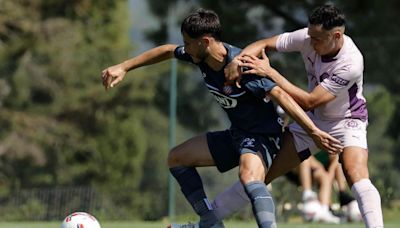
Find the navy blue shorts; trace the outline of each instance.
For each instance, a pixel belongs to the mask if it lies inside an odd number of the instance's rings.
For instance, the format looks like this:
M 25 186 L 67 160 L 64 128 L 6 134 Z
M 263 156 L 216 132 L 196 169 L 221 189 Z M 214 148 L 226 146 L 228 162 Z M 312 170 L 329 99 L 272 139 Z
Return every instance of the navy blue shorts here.
M 221 172 L 225 172 L 239 165 L 239 159 L 241 154 L 248 153 L 254 153 L 261 152 L 266 165 L 270 167 L 272 160 L 279 151 L 281 140 L 281 134 L 258 134 L 250 133 L 237 129 L 229 129 L 222 131 L 208 132 L 206 135 L 209 149 L 216 165 L 217 169 Z

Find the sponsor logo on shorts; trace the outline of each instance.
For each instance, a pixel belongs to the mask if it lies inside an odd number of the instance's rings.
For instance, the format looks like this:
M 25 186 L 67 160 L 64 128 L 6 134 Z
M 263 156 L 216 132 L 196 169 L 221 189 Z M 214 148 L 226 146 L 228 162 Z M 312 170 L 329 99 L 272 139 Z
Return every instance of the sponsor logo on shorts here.
M 210 91 L 214 96 L 214 97 L 219 104 L 224 108 L 233 108 L 237 106 L 237 100 L 233 98 L 229 97 L 214 90 L 210 90 Z
M 242 142 L 243 147 L 249 148 L 250 147 L 255 147 L 254 142 L 255 144 L 255 139 L 253 138 L 245 138 Z
M 280 150 L 280 138 L 279 137 L 273 138 L 275 137 L 269 137 L 269 140 L 272 141 L 277 149 Z

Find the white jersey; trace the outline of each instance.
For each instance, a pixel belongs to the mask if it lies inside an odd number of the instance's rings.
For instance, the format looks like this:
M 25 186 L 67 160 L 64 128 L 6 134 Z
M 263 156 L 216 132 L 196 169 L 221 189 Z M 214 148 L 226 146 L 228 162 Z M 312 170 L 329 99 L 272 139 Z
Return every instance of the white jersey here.
M 366 101 L 362 94 L 363 78 L 363 56 L 350 37 L 344 35 L 344 42 L 343 46 L 337 55 L 330 59 L 324 59 L 314 51 L 310 41 L 311 39 L 308 33 L 308 28 L 304 28 L 293 32 L 281 34 L 278 38 L 276 44 L 277 51 L 288 52 L 297 51 L 301 53 L 305 66 L 308 78 L 308 88 L 311 92 L 316 86 L 320 85 L 336 97 L 335 99 L 314 109 L 314 117 L 324 120 L 338 120 L 346 118 L 352 118 L 366 121 L 368 117 Z

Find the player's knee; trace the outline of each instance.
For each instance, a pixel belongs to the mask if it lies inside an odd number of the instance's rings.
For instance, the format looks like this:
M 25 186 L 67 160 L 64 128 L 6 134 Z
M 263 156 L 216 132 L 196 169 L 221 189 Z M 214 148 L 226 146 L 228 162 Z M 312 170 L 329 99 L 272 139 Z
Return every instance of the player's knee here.
M 242 169 L 244 170 L 240 170 L 239 175 L 240 180 L 242 184 L 246 184 L 255 181 L 260 181 L 264 182 L 265 176 L 264 171 L 253 169 Z
M 354 166 L 349 166 L 343 167 L 343 171 L 349 184 L 351 185 L 356 182 L 362 179 L 369 178 L 368 171 L 367 167 L 365 167 L 353 165 Z
M 169 152 L 167 159 L 167 163 L 169 168 L 176 167 L 182 165 L 182 157 L 179 152 L 176 148 L 171 149 Z

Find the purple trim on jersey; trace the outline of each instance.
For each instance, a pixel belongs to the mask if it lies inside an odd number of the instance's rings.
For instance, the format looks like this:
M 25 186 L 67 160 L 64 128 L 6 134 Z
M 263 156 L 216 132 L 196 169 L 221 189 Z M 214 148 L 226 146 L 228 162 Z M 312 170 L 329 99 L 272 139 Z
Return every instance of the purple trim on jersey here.
M 323 82 L 325 79 L 329 78 L 329 74 L 325 72 L 323 74 L 322 73 L 320 77 L 319 75 L 319 82 Z
M 329 78 L 329 74 L 325 72 L 320 76 L 320 81 L 321 83 L 324 79 Z
M 327 57 L 321 56 L 321 62 L 326 63 L 332 62 L 338 60 L 334 57 Z
M 354 118 L 359 119 L 363 121 L 366 121 L 368 117 L 368 113 L 366 105 L 366 103 L 364 100 L 357 98 L 358 87 L 357 84 L 355 84 L 348 90 L 349 96 L 349 101 L 350 105 L 351 117 Z

